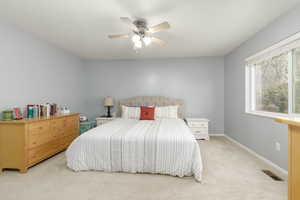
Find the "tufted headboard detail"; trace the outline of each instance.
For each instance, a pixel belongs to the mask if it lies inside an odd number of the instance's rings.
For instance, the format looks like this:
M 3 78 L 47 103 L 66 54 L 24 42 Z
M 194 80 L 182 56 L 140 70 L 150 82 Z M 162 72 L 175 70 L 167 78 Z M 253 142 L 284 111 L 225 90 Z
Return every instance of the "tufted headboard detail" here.
M 118 101 L 117 102 L 117 115 L 118 117 L 121 116 L 121 105 L 130 106 L 161 106 L 178 105 L 178 117 L 180 118 L 184 118 L 184 104 L 183 100 L 170 98 L 161 96 L 138 96 L 129 98 L 126 99 L 122 99 Z

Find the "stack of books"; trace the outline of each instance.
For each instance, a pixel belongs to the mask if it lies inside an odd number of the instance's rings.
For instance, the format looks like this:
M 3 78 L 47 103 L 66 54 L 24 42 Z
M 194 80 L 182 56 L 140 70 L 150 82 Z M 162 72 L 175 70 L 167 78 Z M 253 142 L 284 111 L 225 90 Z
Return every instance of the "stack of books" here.
M 28 105 L 27 106 L 24 111 L 24 116 L 27 116 L 27 118 L 32 118 L 45 117 L 49 117 L 57 114 L 58 109 L 57 104 L 52 104 L 46 103 L 48 104 L 30 105 L 32 104 Z
M 25 108 L 17 107 L 12 108 L 14 109 L 9 109 L 2 112 L 2 116 L 0 112 L 0 121 L 3 117 L 3 119 L 10 120 L 20 120 L 24 118 L 33 118 L 48 117 L 56 115 L 65 114 L 69 114 L 70 110 L 65 106 L 64 107 L 60 107 L 56 104 L 55 103 L 51 104 L 49 103 L 45 103 L 47 104 L 30 104 L 24 107 Z

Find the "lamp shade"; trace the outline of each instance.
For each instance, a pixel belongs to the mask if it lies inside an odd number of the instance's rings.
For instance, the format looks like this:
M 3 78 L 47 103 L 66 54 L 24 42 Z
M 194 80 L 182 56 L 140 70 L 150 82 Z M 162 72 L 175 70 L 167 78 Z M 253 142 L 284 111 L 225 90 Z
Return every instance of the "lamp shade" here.
M 105 97 L 104 102 L 104 106 L 113 106 L 114 104 L 114 99 L 112 97 L 108 96 L 109 97 Z

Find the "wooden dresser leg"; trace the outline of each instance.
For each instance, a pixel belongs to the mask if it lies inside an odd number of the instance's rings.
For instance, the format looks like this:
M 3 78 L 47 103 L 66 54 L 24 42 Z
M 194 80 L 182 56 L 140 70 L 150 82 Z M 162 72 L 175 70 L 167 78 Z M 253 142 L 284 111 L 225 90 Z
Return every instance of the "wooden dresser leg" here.
M 27 173 L 27 170 L 29 169 L 25 168 L 21 168 L 20 171 L 20 173 Z

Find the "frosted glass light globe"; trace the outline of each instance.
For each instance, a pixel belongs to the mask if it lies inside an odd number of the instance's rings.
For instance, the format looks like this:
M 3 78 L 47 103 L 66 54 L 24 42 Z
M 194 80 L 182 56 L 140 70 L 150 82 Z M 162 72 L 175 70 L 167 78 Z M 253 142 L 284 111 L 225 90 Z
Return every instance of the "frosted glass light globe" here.
M 140 41 L 138 41 L 133 44 L 135 44 L 135 48 L 142 48 L 142 42 Z
M 140 41 L 140 36 L 135 34 L 135 35 L 132 36 L 132 41 L 135 43 Z
M 143 40 L 146 46 L 150 45 L 152 41 L 150 37 L 144 37 Z

